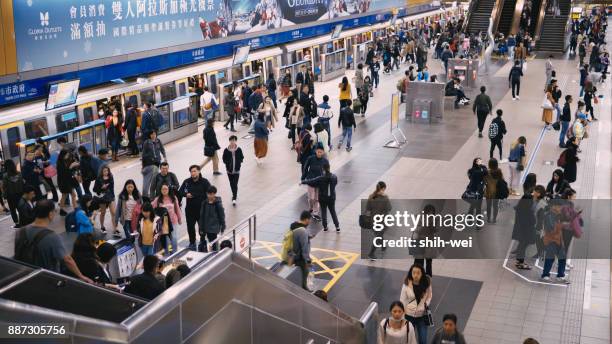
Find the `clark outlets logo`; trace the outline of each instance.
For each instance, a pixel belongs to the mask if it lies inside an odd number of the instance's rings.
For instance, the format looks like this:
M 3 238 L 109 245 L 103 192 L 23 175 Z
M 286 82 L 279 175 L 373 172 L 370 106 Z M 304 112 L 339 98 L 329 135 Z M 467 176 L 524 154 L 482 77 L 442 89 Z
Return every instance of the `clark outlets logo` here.
M 49 12 L 40 12 L 40 18 L 41 26 L 49 26 Z

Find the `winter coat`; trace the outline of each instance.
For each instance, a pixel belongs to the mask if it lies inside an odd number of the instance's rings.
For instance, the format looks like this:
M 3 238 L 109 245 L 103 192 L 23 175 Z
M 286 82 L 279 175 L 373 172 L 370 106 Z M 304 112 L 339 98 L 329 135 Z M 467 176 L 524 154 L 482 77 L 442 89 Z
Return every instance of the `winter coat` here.
M 216 197 L 215 201 L 211 205 L 206 198 L 201 205 L 199 223 L 198 221 L 200 234 L 205 233 L 219 233 L 224 231 L 226 226 L 224 210 L 221 199 L 220 197 Z
M 534 211 L 534 204 L 532 196 L 529 194 L 524 194 L 514 208 L 515 210 L 515 217 L 512 235 L 512 239 L 527 244 L 534 244 L 536 239 L 536 215 Z

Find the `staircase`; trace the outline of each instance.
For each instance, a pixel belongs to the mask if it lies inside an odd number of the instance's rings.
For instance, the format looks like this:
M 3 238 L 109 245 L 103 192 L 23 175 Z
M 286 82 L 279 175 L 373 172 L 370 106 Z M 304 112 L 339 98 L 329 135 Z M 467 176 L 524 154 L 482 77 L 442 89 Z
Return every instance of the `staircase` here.
M 511 29 L 517 0 L 505 0 L 502 7 L 501 16 L 498 23 L 497 31 L 501 33 L 506 37 L 510 34 Z
M 478 0 L 475 10 L 470 14 L 468 26 L 468 32 L 471 33 L 477 34 L 480 32 L 487 32 L 489 26 L 489 22 L 494 5 L 496 0 Z
M 561 52 L 565 51 L 567 44 L 567 39 L 565 30 L 567 22 L 569 19 L 571 4 L 570 0 L 559 0 L 560 16 L 555 16 L 548 14 L 545 15 L 543 23 L 540 37 L 536 44 L 536 49 L 540 51 L 555 52 Z

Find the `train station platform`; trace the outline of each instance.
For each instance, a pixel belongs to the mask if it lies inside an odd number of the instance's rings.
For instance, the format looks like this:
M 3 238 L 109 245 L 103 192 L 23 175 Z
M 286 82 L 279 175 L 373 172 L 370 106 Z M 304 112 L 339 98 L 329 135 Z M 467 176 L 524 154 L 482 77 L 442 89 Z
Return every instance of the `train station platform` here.
M 329 302 L 358 318 L 372 301 L 378 302 L 382 314 L 393 300 L 398 299 L 403 280 L 412 260 L 386 259 L 382 254 L 376 262 L 364 259 L 361 249 L 361 230 L 358 224 L 361 200 L 368 197 L 379 180 L 386 181 L 388 197 L 399 199 L 459 199 L 468 182 L 467 172 L 476 156 L 488 161 L 489 139 L 477 137 L 476 120 L 470 105 L 446 112 L 442 123 L 422 124 L 400 120 L 400 127 L 406 135 L 407 143 L 397 150 L 384 147 L 391 137 L 390 128 L 391 96 L 407 65 L 402 65 L 400 70 L 381 76 L 381 83 L 370 100 L 366 117 L 357 117 L 357 128 L 353 134 L 353 149 L 349 152 L 335 148 L 340 132 L 336 124 L 337 117 L 332 120 L 333 149 L 329 155 L 332 172 L 338 175 L 336 208 L 339 215 L 341 232 L 323 232 L 319 222 L 310 225 L 317 287 L 328 291 Z M 504 265 L 504 259 L 435 259 L 433 263 L 433 294 L 432 309 L 438 326 L 444 313 L 456 313 L 468 343 L 520 343 L 525 337 L 533 337 L 543 344 L 570 343 L 601 344 L 610 342 L 610 259 L 575 259 L 569 277 L 571 284 L 563 285 L 528 281 Z M 253 143 L 246 126 L 237 126 L 238 144 L 245 153 L 236 207 L 231 205 L 231 193 L 226 174 L 213 177 L 211 164 L 204 166 L 203 175 L 219 189 L 227 215 L 228 228 L 253 214 L 257 215 L 257 241 L 254 252 L 254 260 L 269 266 L 280 256 L 279 247 L 285 232 L 307 206 L 306 187 L 299 185 L 301 171 L 281 121 L 270 135 L 268 155 L 260 165 L 255 162 Z M 525 173 L 537 173 L 538 184 L 547 184 L 561 150 L 558 146 L 558 131 L 545 129 L 541 120 L 543 91 L 545 80 L 545 56 L 537 55 L 527 61 L 528 68 L 523 79 L 520 100 L 513 100 L 507 83 L 511 61 L 490 60 L 487 74 L 481 70 L 477 84 L 486 86 L 495 108 L 503 110 L 508 133 L 503 145 L 505 159 L 511 142 L 519 136 L 526 136 L 528 163 Z M 573 185 L 580 199 L 607 199 L 611 198 L 612 142 L 611 84 L 609 79 L 598 87 L 603 97 L 594 109 L 599 121 L 590 123 L 590 136 L 581 146 L 581 161 L 578 165 L 578 179 Z M 168 144 L 166 148 L 170 169 L 182 180 L 188 177 L 188 167 L 204 160 L 201 127 L 198 133 Z M 563 55 L 556 55 L 553 62 L 563 94 L 572 94 L 577 101 L 579 90 L 577 60 Z M 129 178 L 141 186 L 140 160 L 125 159 L 111 165 L 117 189 Z M 0 219 L 0 255 L 12 257 L 14 234 L 9 216 Z M 338 113 L 338 79 L 315 84 L 315 95 L 318 102 L 327 93 L 334 113 Z M 231 133 L 216 122 L 215 129 L 220 146 L 225 146 Z M 439 61 L 430 56 L 428 63 L 430 74 L 443 72 Z M 178 231 L 179 247 L 188 246 L 186 230 L 183 224 Z M 472 88 L 465 93 L 474 100 L 479 90 Z M 59 233 L 64 228 L 58 215 L 55 228 Z M 507 177 L 508 163 L 502 163 L 502 170 Z M 106 229 L 112 228 L 108 214 Z

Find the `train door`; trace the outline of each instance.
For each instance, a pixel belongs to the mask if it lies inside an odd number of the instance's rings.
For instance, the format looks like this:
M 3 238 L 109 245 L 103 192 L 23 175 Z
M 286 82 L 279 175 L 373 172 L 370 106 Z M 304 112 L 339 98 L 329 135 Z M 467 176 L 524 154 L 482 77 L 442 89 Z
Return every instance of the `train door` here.
M 272 73 L 274 74 L 275 81 L 279 77 L 278 72 L 278 60 L 276 56 L 272 57 L 265 58 L 264 63 L 264 69 L 266 81 L 271 72 Z
M 236 65 L 232 67 L 231 72 L 232 75 L 231 76 L 232 80 L 235 81 L 243 79 L 245 77 L 242 68 L 242 66 L 238 65 Z
M 23 127 L 24 129 L 24 121 L 19 121 L 0 126 L 0 138 L 2 149 L 2 158 L 6 160 L 7 159 L 12 159 L 16 164 L 20 164 L 20 149 L 18 144 L 25 137 Z
M 176 93 L 178 97 L 185 96 L 188 92 L 189 89 L 188 84 L 188 78 L 183 78 L 185 79 L 182 79 L 175 81 L 176 87 Z
M 311 61 L 312 62 L 311 67 L 312 69 L 313 67 L 313 71 L 315 78 L 315 80 L 319 80 L 319 76 L 321 73 L 321 48 L 318 46 L 314 46 L 312 49 L 313 53 Z
M 253 74 L 252 65 L 248 63 L 244 63 L 242 66 L 243 76 L 245 78 L 249 77 Z
M 294 63 L 301 61 L 304 59 L 304 52 L 301 50 L 299 50 L 295 52 L 295 58 L 293 62 Z
M 347 37 L 346 40 L 346 44 L 347 64 L 347 68 L 351 68 L 351 66 L 353 62 L 353 44 L 354 38 L 352 37 Z
M 81 123 L 85 124 L 98 119 L 99 117 L 97 109 L 97 105 L 96 102 L 91 102 L 89 103 L 83 104 L 78 106 L 77 108 L 77 112 L 80 123 Z
M 219 83 L 218 80 L 218 76 L 216 71 L 212 72 L 210 72 L 206 74 L 206 84 L 208 87 L 210 92 L 214 94 L 218 93 L 217 92 L 217 88 Z

